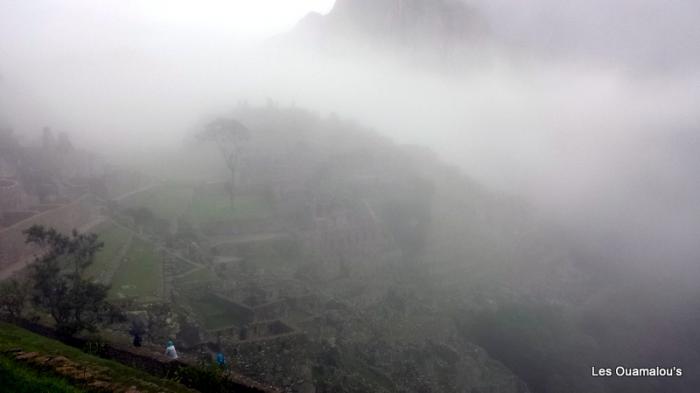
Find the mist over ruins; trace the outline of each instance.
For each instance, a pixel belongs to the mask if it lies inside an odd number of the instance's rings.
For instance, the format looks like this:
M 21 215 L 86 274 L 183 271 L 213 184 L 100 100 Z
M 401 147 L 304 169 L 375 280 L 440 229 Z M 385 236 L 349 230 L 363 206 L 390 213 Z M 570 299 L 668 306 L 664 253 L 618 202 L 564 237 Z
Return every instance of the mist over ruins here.
M 82 1 L 0 2 L 0 179 L 0 374 L 10 392 L 380 392 L 425 393 L 696 392 L 700 386 L 699 181 L 698 177 L 700 76 L 697 71 L 700 9 L 693 1 L 619 3 L 539 0 L 527 5 L 508 0 L 343 0 L 324 2 L 106 2 L 104 7 Z

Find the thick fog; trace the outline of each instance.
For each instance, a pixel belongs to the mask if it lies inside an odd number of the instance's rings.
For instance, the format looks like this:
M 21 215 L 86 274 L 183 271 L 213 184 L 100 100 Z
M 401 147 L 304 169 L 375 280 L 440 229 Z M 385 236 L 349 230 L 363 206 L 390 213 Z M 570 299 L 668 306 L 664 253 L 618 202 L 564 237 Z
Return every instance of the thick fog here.
M 490 187 L 526 197 L 538 210 L 584 234 L 592 242 L 615 239 L 613 251 L 644 267 L 662 264 L 675 272 L 694 268 L 700 253 L 696 242 L 700 227 L 700 178 L 697 173 L 700 124 L 699 7 L 696 1 L 540 1 L 490 0 L 471 3 L 485 19 L 492 36 L 492 46 L 477 49 L 469 66 L 437 70 L 380 53 L 364 52 L 362 57 L 340 53 L 321 54 L 310 48 L 291 47 L 277 39 L 309 11 L 328 12 L 333 1 L 241 1 L 171 2 L 0 1 L 0 107 L 3 122 L 31 140 L 45 124 L 69 132 L 80 145 L 101 149 L 146 151 L 177 147 L 194 124 L 210 115 L 224 112 L 243 99 L 257 104 L 270 100 L 356 120 L 402 143 L 430 146 L 444 159 Z

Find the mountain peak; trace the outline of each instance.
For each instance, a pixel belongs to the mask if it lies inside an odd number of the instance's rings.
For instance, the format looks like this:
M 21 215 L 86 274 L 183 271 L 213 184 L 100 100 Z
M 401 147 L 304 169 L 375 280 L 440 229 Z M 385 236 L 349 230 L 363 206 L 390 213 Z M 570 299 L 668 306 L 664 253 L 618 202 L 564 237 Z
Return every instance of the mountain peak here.
M 414 52 L 429 52 L 440 55 L 456 51 L 474 44 L 487 36 L 486 24 L 476 9 L 459 0 L 337 0 L 331 11 L 326 15 L 311 13 L 299 22 L 292 35 L 299 35 L 315 44 L 320 44 L 325 50 L 348 42 L 365 47 L 371 47 L 382 50 L 391 49 Z

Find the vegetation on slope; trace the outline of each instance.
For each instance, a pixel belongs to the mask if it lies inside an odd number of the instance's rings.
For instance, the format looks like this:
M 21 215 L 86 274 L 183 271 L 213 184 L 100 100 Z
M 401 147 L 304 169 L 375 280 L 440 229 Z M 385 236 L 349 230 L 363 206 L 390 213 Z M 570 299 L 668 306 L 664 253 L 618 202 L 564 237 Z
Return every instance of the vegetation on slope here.
M 120 261 L 118 257 L 122 249 L 129 239 L 129 232 L 126 230 L 110 222 L 106 222 L 99 225 L 94 232 L 99 234 L 99 238 L 103 242 L 104 247 L 96 253 L 94 263 L 87 268 L 85 272 L 86 276 L 102 280 L 106 278 L 102 276 L 107 272 L 117 268 Z M 110 282 L 103 282 L 107 284 Z
M 2 381 L 2 388 L 4 392 L 21 393 L 42 393 L 46 392 L 63 393 L 77 393 L 84 391 L 68 383 L 65 379 L 39 372 L 27 366 L 0 355 L 0 381 Z
M 102 377 L 108 377 L 111 383 L 129 388 L 133 386 L 141 392 L 192 392 L 189 389 L 175 382 L 156 378 L 142 371 L 128 367 L 116 362 L 100 358 L 83 352 L 77 349 L 10 324 L 0 322 L 0 352 L 7 352 L 14 349 L 20 349 L 26 352 L 38 352 L 43 355 L 64 357 L 83 368 L 100 371 Z M 32 374 L 23 373 L 23 366 L 13 367 L 11 363 L 6 370 L 14 378 L 30 378 Z M 42 383 L 41 379 L 31 383 L 32 385 Z M 64 390 L 68 392 L 78 392 L 81 390 Z M 40 391 L 55 391 L 49 389 L 39 390 Z M 47 376 L 47 382 L 53 379 Z

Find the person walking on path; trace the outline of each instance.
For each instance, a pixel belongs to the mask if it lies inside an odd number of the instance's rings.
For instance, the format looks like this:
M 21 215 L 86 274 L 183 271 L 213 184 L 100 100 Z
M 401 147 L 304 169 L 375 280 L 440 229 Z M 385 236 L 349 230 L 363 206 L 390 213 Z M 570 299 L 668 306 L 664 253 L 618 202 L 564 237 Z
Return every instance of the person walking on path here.
M 221 368 L 225 368 L 226 364 L 226 360 L 224 355 L 223 353 L 219 351 L 216 355 L 216 361 L 217 365 Z
M 142 345 L 142 339 L 139 333 L 135 333 L 133 339 L 133 346 L 136 347 L 141 347 Z
M 169 340 L 165 351 L 165 355 L 171 359 L 174 360 L 178 359 L 177 351 L 176 350 L 174 344 L 172 340 Z
M 142 345 L 142 334 L 144 333 L 144 329 L 143 325 L 140 321 L 136 320 L 132 322 L 131 327 L 129 331 L 129 332 L 133 337 L 133 342 L 132 342 L 134 347 L 141 347 Z

